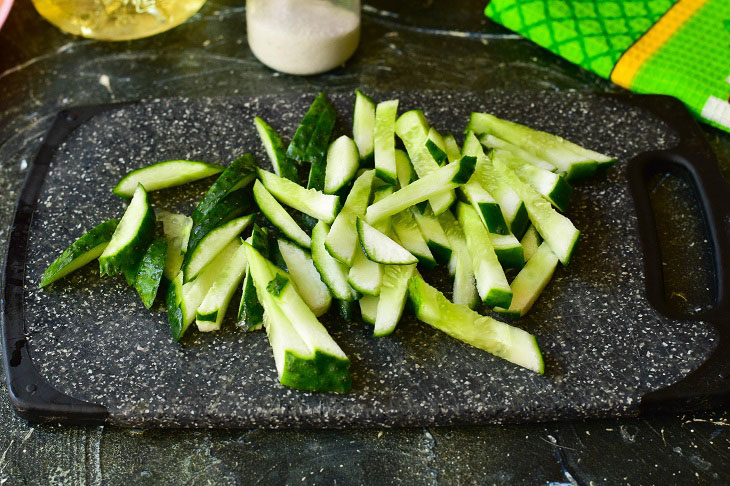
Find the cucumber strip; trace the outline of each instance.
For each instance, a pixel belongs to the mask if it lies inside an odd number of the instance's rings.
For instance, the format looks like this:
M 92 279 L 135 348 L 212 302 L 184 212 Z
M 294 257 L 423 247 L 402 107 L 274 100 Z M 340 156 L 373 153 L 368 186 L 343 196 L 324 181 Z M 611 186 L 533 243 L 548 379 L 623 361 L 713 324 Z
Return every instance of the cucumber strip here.
M 285 385 L 305 390 L 347 392 L 352 384 L 349 372 L 350 361 L 307 305 L 290 282 L 290 276 L 277 268 L 250 245 L 244 243 L 252 277 L 265 310 L 267 331 L 273 349 L 280 382 Z M 282 325 L 287 321 L 291 326 Z M 290 348 L 292 341 L 296 344 Z
M 386 265 L 407 265 L 417 263 L 418 259 L 402 246 L 389 237 L 360 218 L 357 218 L 357 230 L 361 246 L 369 259 L 376 262 Z
M 163 239 L 156 239 L 147 249 L 137 267 L 134 280 L 134 287 L 146 308 L 150 309 L 154 302 L 165 269 L 166 257 L 168 250 L 168 243 Z
M 375 296 L 365 295 L 359 299 L 360 310 L 363 321 L 374 326 L 376 318 L 379 300 L 379 297 Z
M 219 330 L 233 294 L 241 281 L 246 270 L 247 262 L 245 248 L 241 242 L 226 266 L 216 278 L 196 312 L 196 324 L 199 332 L 209 332 Z
M 363 216 L 367 208 L 375 174 L 375 170 L 369 170 L 362 173 L 355 181 L 342 209 L 335 219 L 325 242 L 325 246 L 330 254 L 339 261 L 349 266 L 352 264 L 353 258 L 359 246 L 356 225 L 357 216 Z
M 428 134 L 429 126 L 421 110 L 412 110 L 401 115 L 396 122 L 396 133 L 403 142 L 410 158 L 414 169 L 419 178 L 423 178 L 431 172 L 439 169 L 439 165 L 433 158 L 425 145 Z M 442 194 L 437 193 L 428 198 L 431 206 L 435 214 L 439 214 L 451 206 L 456 197 L 453 191 L 446 191 Z
M 299 185 L 265 170 L 258 169 L 258 177 L 269 192 L 280 202 L 288 206 L 307 214 L 312 217 L 325 222 L 329 224 L 334 220 L 340 208 L 339 196 L 325 194 L 320 191 L 313 189 L 306 189 Z
M 408 283 L 411 277 L 415 274 L 416 265 L 389 265 L 384 268 L 381 291 L 379 297 L 373 335 L 379 337 L 391 334 L 394 330 L 402 315 L 408 293 Z
M 119 219 L 110 219 L 98 225 L 87 232 L 75 241 L 58 257 L 54 260 L 44 273 L 41 280 L 40 286 L 44 287 L 64 277 L 101 256 L 111 239 L 119 223 Z
M 429 130 L 425 144 L 427 149 L 435 161 L 441 166 L 449 162 L 444 139 L 432 126 Z
M 266 189 L 258 179 L 254 184 L 253 191 L 254 198 L 259 208 L 265 217 L 288 238 L 303 247 L 307 248 L 311 247 L 311 238 L 296 222 L 291 216 L 276 200 Z
M 477 157 L 477 165 L 473 180 L 478 183 L 498 202 L 505 221 L 508 223 L 510 231 L 518 237 L 522 236 L 529 225 L 529 220 L 524 203 L 506 180 L 493 168 L 492 164 L 487 158 L 479 141 L 473 132 L 468 132 L 464 141 L 463 154 Z
M 292 280 L 299 294 L 311 310 L 316 316 L 320 316 L 328 311 L 331 305 L 332 295 L 315 267 L 310 253 L 303 249 L 283 239 L 278 239 L 278 247 L 285 262 Z
M 562 177 L 557 174 L 535 166 L 520 159 L 511 153 L 502 149 L 498 149 L 492 152 L 492 159 L 497 158 L 503 162 L 524 182 L 529 184 L 559 210 L 563 212 L 567 211 L 572 193 L 572 188 L 568 182 Z
M 167 280 L 172 281 L 181 269 L 192 227 L 192 218 L 184 215 L 161 210 L 155 210 L 156 220 L 162 222 L 164 235 L 167 241 L 167 252 L 165 266 L 163 274 Z
M 358 89 L 355 89 L 355 100 L 353 116 L 353 123 L 352 134 L 359 151 L 360 159 L 365 160 L 370 159 L 374 154 L 375 107 L 373 100 Z
M 478 292 L 481 299 L 487 306 L 492 307 L 498 306 L 507 308 L 512 299 L 512 292 L 503 270 L 491 244 L 488 233 L 475 210 L 470 206 L 460 202 L 458 206 L 458 219 L 463 229 L 466 239 L 467 248 L 471 257 Z
M 330 290 L 333 296 L 338 299 L 347 301 L 356 299 L 356 294 L 347 281 L 347 275 L 348 271 L 347 267 L 331 256 L 324 245 L 329 232 L 329 226 L 325 222 L 321 221 L 313 228 L 312 235 L 312 242 L 311 251 L 314 264 L 322 279 Z
M 357 147 L 354 140 L 344 135 L 336 139 L 329 147 L 327 153 L 324 186 L 324 190 L 325 194 L 333 194 L 339 192 L 349 185 L 354 178 L 359 168 L 359 155 Z
M 323 91 L 315 99 L 303 118 L 292 139 L 287 151 L 287 155 L 300 164 L 306 162 L 314 165 L 324 161 L 325 156 L 335 119 L 335 110 Z
M 155 218 L 154 213 L 150 207 L 146 190 L 140 183 L 136 189 L 133 197 L 107 245 L 99 257 L 101 275 L 112 275 L 127 270 L 135 268 L 153 239 L 155 230 Z
M 201 201 L 194 210 L 192 215 L 193 223 L 193 234 L 196 234 L 196 228 L 217 205 L 232 192 L 243 188 L 253 181 L 256 176 L 256 163 L 252 155 L 247 153 L 231 162 L 230 166 L 225 169 L 209 189 Z
M 132 197 L 138 184 L 142 184 L 148 192 L 177 186 L 212 176 L 221 172 L 225 169 L 219 165 L 196 161 L 182 160 L 170 160 L 156 163 L 131 171 L 124 176 L 113 189 L 114 194 L 126 198 Z
M 547 243 L 542 243 L 532 258 L 530 258 L 524 268 L 520 271 L 511 284 L 511 288 L 513 292 L 513 300 L 508 308 L 494 308 L 496 312 L 518 317 L 524 316 L 529 311 L 552 277 L 559 260 L 552 251 Z
M 168 320 L 174 340 L 179 341 L 196 317 L 196 312 L 208 291 L 215 281 L 219 274 L 225 270 L 240 244 L 238 241 L 232 241 L 209 263 L 196 279 L 190 282 L 184 283 L 182 270 L 168 288 L 167 302 Z
M 368 259 L 363 250 L 358 246 L 351 267 L 349 270 L 347 280 L 351 287 L 363 294 L 373 296 L 379 295 L 381 289 L 383 273 L 383 265 Z
M 477 212 L 484 224 L 490 232 L 498 234 L 509 234 L 510 231 L 499 204 L 476 180 L 472 179 L 466 184 L 460 188 L 466 198 Z
M 281 139 L 274 129 L 270 126 L 261 118 L 256 116 L 254 120 L 255 127 L 275 173 L 279 176 L 290 180 L 297 183 L 299 182 L 299 178 L 297 169 L 294 163 L 287 157 L 284 145 Z
M 447 134 L 443 139 L 447 156 L 449 163 L 453 162 L 461 158 L 462 154 L 460 149 L 453 135 L 454 134 Z
M 183 261 L 184 266 L 192 253 L 206 235 L 216 228 L 236 218 L 241 216 L 252 209 L 251 192 L 247 189 L 241 188 L 230 193 L 222 199 L 196 224 L 193 218 L 193 225 L 188 237 L 187 247 Z
M 453 249 L 452 259 L 453 261 L 453 273 L 454 277 L 452 299 L 455 304 L 459 304 L 474 308 L 478 305 L 479 300 L 471 257 L 466 244 L 466 238 L 460 225 L 454 217 L 451 211 L 447 211 L 438 216 L 439 221 L 445 232 Z
M 376 111 L 374 138 L 374 163 L 377 176 L 388 184 L 395 184 L 397 176 L 395 158 L 395 125 L 397 116 L 398 100 L 391 100 L 378 103 Z
M 542 241 L 541 237 L 534 226 L 535 225 L 531 225 L 528 229 L 520 242 L 523 248 L 524 255 L 524 259 L 527 263 L 536 252 Z
M 453 247 L 445 232 L 445 230 L 439 220 L 440 216 L 436 217 L 430 207 L 427 207 L 422 213 L 416 208 L 411 208 L 411 212 L 428 246 L 437 262 L 444 263 L 448 262 L 452 255 L 452 251 Z
M 400 187 L 405 187 L 413 181 L 417 179 L 417 177 L 413 169 L 407 153 L 399 149 L 395 149 L 395 155 L 396 173 Z
M 616 159 L 584 148 L 555 135 L 540 131 L 484 113 L 472 113 L 468 128 L 478 133 L 488 133 L 516 145 L 533 154 L 548 161 L 557 167 L 560 173 L 565 173 L 568 180 L 574 180 L 592 176 L 596 171 L 598 164 L 607 165 L 614 164 Z
M 367 209 L 365 218 L 370 224 L 404 210 L 420 202 L 428 199 L 433 195 L 459 187 L 468 181 L 474 172 L 476 159 L 472 157 L 464 157 L 458 161 L 447 165 L 438 169 L 402 188 L 386 198 L 373 204 Z M 434 210 L 434 214 L 438 215 L 440 211 Z M 440 212 L 449 208 L 445 207 Z
M 247 331 L 259 330 L 263 324 L 263 320 L 264 310 L 260 303 L 247 265 L 243 280 L 241 300 L 239 305 L 238 316 L 238 326 Z M 266 257 L 271 257 L 271 252 L 269 238 L 266 229 L 254 224 L 251 235 L 245 240 Z
M 417 258 L 419 263 L 428 269 L 434 268 L 436 264 L 435 259 L 422 235 L 413 215 L 409 209 L 396 214 L 392 218 L 392 227 L 402 246 Z
M 501 264 L 505 268 L 522 268 L 525 263 L 524 250 L 519 240 L 513 234 L 503 235 L 498 235 L 493 233 L 489 233 L 490 241 Z
M 540 374 L 544 374 L 544 363 L 536 338 L 525 331 L 489 317 L 481 315 L 465 306 L 453 304 L 440 292 L 426 283 L 418 274 L 409 281 L 409 296 L 417 318 L 427 324 L 459 340 Z
M 551 172 L 557 172 L 557 168 L 552 164 L 517 146 L 492 135 L 484 134 L 479 137 L 479 139 L 483 146 L 494 149 L 499 149 L 508 151 L 512 153 L 517 157 L 533 165 L 550 171 Z
M 205 266 L 214 259 L 219 252 L 237 238 L 253 220 L 254 215 L 247 215 L 230 221 L 209 232 L 192 251 L 193 252 L 186 255 L 186 261 L 183 266 L 185 282 L 195 279 Z
M 335 114 L 333 106 L 329 105 L 330 110 L 325 110 L 321 115 L 306 151 L 306 161 L 311 164 L 307 186 L 308 189 L 324 190 L 326 167 L 326 156 L 331 136 L 335 121 Z
M 495 169 L 504 175 L 525 202 L 530 219 L 538 231 L 564 266 L 568 265 L 580 233 L 568 218 L 555 211 L 549 202 L 545 199 L 533 188 L 528 184 L 523 183 L 508 167 L 499 160 L 494 160 Z

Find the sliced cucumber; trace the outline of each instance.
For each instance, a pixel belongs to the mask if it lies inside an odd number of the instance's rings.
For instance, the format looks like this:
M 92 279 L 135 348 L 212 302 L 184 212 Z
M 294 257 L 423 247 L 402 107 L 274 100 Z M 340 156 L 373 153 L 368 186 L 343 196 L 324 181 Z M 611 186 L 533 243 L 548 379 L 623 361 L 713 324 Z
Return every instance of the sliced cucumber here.
M 242 293 L 238 313 L 238 326 L 247 331 L 259 330 L 263 325 L 263 320 L 264 310 L 260 303 L 247 264 L 242 287 Z M 266 229 L 254 224 L 251 235 L 245 241 L 250 244 L 258 251 L 267 257 L 271 257 L 270 239 Z
M 116 227 L 110 240 L 99 257 L 101 275 L 111 275 L 135 268 L 153 239 L 155 230 L 155 216 L 149 204 L 147 193 L 141 183 L 136 189 L 133 197 L 123 216 Z
M 374 163 L 377 176 L 388 184 L 395 184 L 397 177 L 395 159 L 395 124 L 397 116 L 398 100 L 391 100 L 378 103 L 376 111 L 374 138 Z
M 443 165 L 449 162 L 448 156 L 446 150 L 446 145 L 442 136 L 432 127 L 429 130 L 425 144 L 427 149 L 433 158 L 439 165 Z
M 325 242 L 329 232 L 329 227 L 325 222 L 319 221 L 312 231 L 312 244 L 311 251 L 314 264 L 322 279 L 330 290 L 333 296 L 338 299 L 347 301 L 356 299 L 356 293 L 348 283 L 347 278 L 348 271 L 347 267 L 330 255 L 325 246 Z
M 435 258 L 437 262 L 444 263 L 448 262 L 451 258 L 453 246 L 439 220 L 440 216 L 436 217 L 430 207 L 428 207 L 421 213 L 417 208 L 411 208 L 411 211 L 428 246 Z
M 307 160 L 311 165 L 307 185 L 308 189 L 324 190 L 326 167 L 326 156 L 335 121 L 334 114 L 334 108 L 330 111 L 326 110 L 324 111 L 318 122 L 307 149 Z
M 511 284 L 511 288 L 513 292 L 513 298 L 511 304 L 507 309 L 503 308 L 495 308 L 494 311 L 516 317 L 524 316 L 531 308 L 550 280 L 558 264 L 558 259 L 552 251 L 547 243 L 542 243 L 532 257 L 528 261 L 524 268 L 520 271 Z
M 439 165 L 432 157 L 426 146 L 426 140 L 428 136 L 429 126 L 421 110 L 412 110 L 401 115 L 396 122 L 396 132 L 403 142 L 409 155 L 414 169 L 417 175 L 422 178 L 434 171 L 439 169 Z M 429 202 L 435 214 L 439 214 L 451 206 L 456 197 L 453 191 L 444 191 L 443 194 L 435 193 L 429 198 Z
M 374 326 L 376 318 L 379 300 L 378 296 L 365 295 L 359 299 L 360 310 L 363 321 Z
M 528 184 L 523 183 L 509 168 L 499 160 L 495 160 L 494 164 L 496 169 L 504 175 L 518 193 L 526 205 L 528 213 L 533 224 L 555 254 L 566 267 L 568 265 L 580 233 L 568 218 L 555 211 L 549 202 L 545 199 L 533 188 Z
M 438 218 L 441 226 L 444 230 L 451 246 L 453 250 L 451 261 L 453 261 L 453 273 L 454 277 L 452 299 L 455 304 L 459 304 L 474 308 L 478 304 L 479 300 L 471 257 L 466 244 L 466 238 L 460 225 L 449 210 L 441 214 Z
M 335 218 L 340 209 L 339 196 L 325 194 L 318 190 L 312 189 L 306 189 L 299 185 L 265 170 L 258 169 L 258 177 L 266 188 L 277 200 L 286 205 L 324 222 L 331 223 Z
M 192 214 L 193 224 L 193 234 L 197 233 L 196 228 L 201 222 L 205 220 L 208 213 L 215 209 L 219 204 L 225 198 L 234 191 L 245 187 L 255 179 L 256 175 L 256 162 L 251 154 L 246 154 L 234 160 L 221 174 L 207 192 Z
M 316 165 L 324 162 L 329 140 L 335 121 L 335 110 L 323 91 L 315 99 L 302 120 L 293 137 L 287 150 L 287 155 L 300 164 L 304 162 Z
M 395 153 L 396 173 L 400 187 L 405 187 L 413 181 L 417 179 L 417 177 L 413 169 L 407 153 L 399 149 L 395 149 Z
M 482 301 L 489 307 L 508 307 L 512 299 L 512 292 L 503 270 L 491 244 L 488 233 L 475 210 L 470 206 L 460 202 L 458 206 L 458 220 L 463 229 L 466 239 L 467 248 L 471 257 L 478 292 Z
M 174 213 L 162 210 L 155 210 L 156 220 L 162 222 L 164 235 L 167 241 L 167 253 L 165 267 L 163 274 L 168 281 L 172 281 L 176 276 L 181 268 L 192 228 L 192 218 L 182 214 Z
M 98 225 L 87 232 L 75 241 L 58 257 L 53 262 L 46 270 L 42 277 L 40 286 L 44 287 L 62 278 L 101 256 L 111 239 L 119 223 L 119 219 L 110 219 Z
M 460 149 L 453 135 L 448 133 L 443 139 L 447 156 L 449 163 L 453 162 L 461 158 L 462 154 Z
M 505 268 L 521 268 L 525 263 L 524 250 L 519 240 L 513 234 L 503 235 L 498 235 L 493 233 L 489 233 L 490 241 L 501 264 Z
M 354 139 L 359 151 L 360 159 L 365 160 L 372 158 L 374 153 L 375 105 L 372 99 L 363 93 L 357 88 L 355 92 L 356 97 L 354 106 L 353 119 L 353 127 L 352 131 Z
M 393 332 L 402 315 L 408 292 L 408 283 L 410 279 L 415 273 L 416 269 L 416 265 L 387 265 L 384 269 L 381 289 L 379 297 L 376 317 L 374 327 L 374 336 L 378 337 L 387 335 Z
M 553 172 L 557 172 L 557 168 L 552 164 L 517 146 L 492 135 L 484 134 L 479 137 L 479 139 L 483 146 L 493 149 L 497 149 L 509 151 L 519 158 L 533 165 Z
M 572 188 L 568 182 L 562 177 L 557 174 L 535 166 L 518 158 L 510 152 L 498 149 L 492 153 L 492 159 L 499 159 L 509 167 L 524 182 L 531 185 L 538 192 L 555 206 L 559 210 L 563 212 L 567 211 L 572 193 Z
M 548 161 L 557 167 L 560 173 L 565 173 L 568 180 L 580 179 L 592 176 L 596 171 L 598 164 L 609 165 L 615 163 L 616 159 L 584 148 L 555 135 L 540 131 L 484 113 L 472 113 L 468 128 L 478 133 L 488 133 L 516 145 L 533 154 Z
M 392 216 L 392 227 L 402 246 L 417 258 L 420 264 L 426 268 L 431 269 L 435 267 L 436 263 L 435 259 L 419 229 L 411 210 L 405 210 Z
M 524 203 L 505 179 L 494 168 L 483 152 L 483 148 L 473 132 L 468 132 L 464 141 L 463 154 L 477 157 L 478 161 L 473 180 L 483 187 L 499 204 L 504 220 L 508 223 L 510 231 L 518 237 L 522 236 L 529 225 L 529 220 Z
M 368 259 L 368 258 L 358 244 L 353 260 L 351 268 L 349 270 L 347 280 L 351 287 L 363 294 L 373 296 L 379 295 L 381 289 L 383 273 L 383 265 Z
M 135 274 L 134 283 L 134 287 L 146 308 L 150 309 L 154 302 L 164 273 L 168 248 L 167 240 L 162 239 L 157 239 L 148 247 L 138 265 Z
M 311 238 L 296 222 L 291 216 L 266 189 L 258 179 L 254 184 L 253 191 L 254 198 L 259 208 L 265 217 L 288 238 L 303 247 L 307 248 L 311 247 Z
M 426 283 L 418 274 L 409 281 L 409 296 L 418 319 L 455 338 L 518 365 L 540 374 L 544 374 L 544 364 L 540 349 L 534 336 L 520 329 L 486 316 L 482 316 L 465 306 L 453 304 L 440 292 Z
M 238 247 L 226 266 L 217 277 L 207 292 L 196 312 L 196 324 L 199 332 L 209 332 L 219 330 L 233 294 L 239 285 L 246 271 L 247 263 L 245 248 L 240 242 Z
M 490 232 L 498 234 L 509 234 L 510 231 L 499 204 L 476 180 L 472 179 L 466 184 L 460 188 L 466 198 L 479 215 L 485 225 Z
M 285 262 L 292 280 L 299 294 L 311 310 L 316 316 L 320 316 L 329 310 L 332 300 L 332 296 L 326 284 L 322 281 L 321 277 L 316 268 L 309 252 L 283 239 L 278 239 L 278 247 Z
M 196 161 L 182 160 L 170 160 L 152 164 L 132 171 L 126 174 L 113 189 L 114 194 L 126 198 L 132 197 L 138 184 L 142 184 L 148 192 L 177 186 L 212 176 L 221 172 L 225 169 L 219 165 Z
M 402 188 L 386 198 L 368 207 L 365 218 L 371 224 L 383 218 L 393 215 L 429 198 L 433 195 L 459 187 L 468 181 L 474 171 L 476 159 L 472 157 L 464 157 L 458 161 L 447 165 L 438 169 Z M 440 213 L 434 209 L 434 210 L 435 215 Z M 448 210 L 448 206 L 440 211 Z
M 389 237 L 360 218 L 357 218 L 357 229 L 360 243 L 365 253 L 370 260 L 386 265 L 405 265 L 414 264 L 418 262 L 417 258 L 402 246 Z
M 356 226 L 356 217 L 364 215 L 370 198 L 375 171 L 369 170 L 362 173 L 355 181 L 342 209 L 335 219 L 325 242 L 325 246 L 331 255 L 344 264 L 351 265 L 358 246 L 358 240 Z
M 327 160 L 325 173 L 324 190 L 325 194 L 334 194 L 339 192 L 348 186 L 354 178 L 359 168 L 360 163 L 358 150 L 354 140 L 344 135 L 336 139 L 329 147 L 327 154 Z
M 212 261 L 220 251 L 237 238 L 253 220 L 254 215 L 247 215 L 230 221 L 208 233 L 192 251 L 191 253 L 186 254 L 186 259 L 183 267 L 185 282 L 191 281 L 197 277 L 208 263 Z
M 530 260 L 535 253 L 542 242 L 542 239 L 535 227 L 532 224 L 528 229 L 520 242 L 523 248 L 524 255 L 524 259 L 526 262 Z
M 279 176 L 290 180 L 297 183 L 299 182 L 299 178 L 297 169 L 295 165 L 286 155 L 286 149 L 281 139 L 274 129 L 267 124 L 263 119 L 257 116 L 254 120 L 254 124 L 275 173 Z
M 275 267 L 251 246 L 245 244 L 252 277 L 265 310 L 265 322 L 273 350 L 280 381 L 284 385 L 305 390 L 347 392 L 351 385 L 351 377 L 348 370 L 351 362 L 309 308 L 289 280 L 289 275 Z M 270 285 L 278 280 L 279 285 Z

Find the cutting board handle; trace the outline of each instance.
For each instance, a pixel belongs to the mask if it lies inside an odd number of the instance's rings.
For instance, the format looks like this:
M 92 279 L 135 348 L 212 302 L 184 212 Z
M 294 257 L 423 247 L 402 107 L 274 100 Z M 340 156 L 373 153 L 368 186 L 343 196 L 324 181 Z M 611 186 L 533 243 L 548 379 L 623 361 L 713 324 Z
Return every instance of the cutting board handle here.
M 670 411 L 711 408 L 730 404 L 730 355 L 727 350 L 730 345 L 730 242 L 727 226 L 730 221 L 730 185 L 726 182 L 711 148 L 698 124 L 679 101 L 665 96 L 642 96 L 639 104 L 649 109 L 665 120 L 670 120 L 680 140 L 677 146 L 669 150 L 646 152 L 629 161 L 627 173 L 630 188 L 635 204 L 644 261 L 647 299 L 656 310 L 673 319 L 710 322 L 718 332 L 719 340 L 711 356 L 697 369 L 675 384 L 646 394 L 641 401 L 641 412 Z M 689 315 L 674 309 L 667 303 L 659 240 L 648 188 L 651 177 L 678 169 L 687 174 L 696 191 L 704 218 L 712 250 L 717 292 L 713 306 L 706 311 Z

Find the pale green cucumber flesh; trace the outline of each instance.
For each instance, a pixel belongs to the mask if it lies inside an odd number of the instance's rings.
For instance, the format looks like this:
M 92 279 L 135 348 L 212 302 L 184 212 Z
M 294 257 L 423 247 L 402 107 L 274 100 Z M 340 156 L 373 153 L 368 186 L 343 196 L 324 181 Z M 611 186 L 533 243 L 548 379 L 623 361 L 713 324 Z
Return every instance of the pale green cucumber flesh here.
M 218 165 L 198 161 L 180 160 L 170 160 L 152 164 L 132 171 L 125 175 L 114 188 L 113 191 L 116 195 L 131 199 L 138 184 L 142 184 L 148 192 L 177 186 L 212 176 L 221 172 L 225 169 Z

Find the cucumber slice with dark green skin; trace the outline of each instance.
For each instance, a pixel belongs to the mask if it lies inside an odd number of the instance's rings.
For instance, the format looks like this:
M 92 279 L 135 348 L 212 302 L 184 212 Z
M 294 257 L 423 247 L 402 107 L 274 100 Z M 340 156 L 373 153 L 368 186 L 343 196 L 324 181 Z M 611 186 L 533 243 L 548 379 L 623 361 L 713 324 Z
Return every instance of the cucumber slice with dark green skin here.
M 489 233 L 489 238 L 501 265 L 505 268 L 514 268 L 518 269 L 523 267 L 525 263 L 524 250 L 520 242 L 513 234 L 499 235 L 493 233 Z
M 355 177 L 358 171 L 360 163 L 358 149 L 354 141 L 347 136 L 343 135 L 336 139 L 329 147 L 327 154 L 327 158 L 323 191 L 327 194 L 337 194 L 346 190 Z
M 172 281 L 177 275 L 181 268 L 192 228 L 192 218 L 184 215 L 161 210 L 156 210 L 156 220 L 163 223 L 163 230 L 168 246 L 167 256 L 163 275 L 168 281 Z
M 119 219 L 110 219 L 98 225 L 87 232 L 73 243 L 58 257 L 54 261 L 43 274 L 40 286 L 44 287 L 64 277 L 99 257 L 103 252 L 112 237 L 119 222 Z
M 509 308 L 495 308 L 494 311 L 513 317 L 520 317 L 525 315 L 531 308 L 550 280 L 558 264 L 558 259 L 551 250 L 547 243 L 543 243 L 538 248 L 534 255 L 528 261 L 512 282 L 511 287 L 514 296 Z
M 351 267 L 355 253 L 359 251 L 356 224 L 357 217 L 365 214 L 370 197 L 375 171 L 367 170 L 356 179 L 342 209 L 337 216 L 330 229 L 325 245 L 329 253 L 338 260 Z
M 452 299 L 455 304 L 461 304 L 473 308 L 477 306 L 479 300 L 471 257 L 466 244 L 466 238 L 462 228 L 450 210 L 438 215 L 438 220 L 446 235 L 453 251 L 451 258 L 454 262 L 453 270 L 454 276 L 454 280 L 452 289 Z M 451 269 L 451 261 L 449 264 Z
M 544 364 L 538 343 L 534 336 L 520 329 L 486 316 L 481 315 L 465 306 L 453 304 L 439 291 L 426 283 L 418 274 L 409 280 L 409 297 L 416 317 L 423 322 L 459 340 L 540 374 L 544 374 Z
M 345 301 L 347 300 L 336 300 L 337 304 L 338 310 L 341 316 L 344 320 L 349 322 L 353 322 L 358 320 L 358 316 L 357 312 L 358 306 L 355 300 Z
M 194 227 L 198 226 L 213 209 L 225 198 L 234 191 L 245 187 L 255 179 L 257 166 L 252 154 L 246 154 L 234 160 L 221 174 L 207 192 L 192 214 L 193 223 Z
M 244 275 L 247 265 L 245 250 L 242 243 L 236 251 L 225 267 L 218 275 L 202 301 L 196 312 L 196 323 L 197 327 L 200 332 L 209 332 L 219 330 L 231 299 L 235 291 Z
M 402 315 L 407 297 L 409 279 L 413 276 L 416 271 L 416 265 L 389 265 L 384 268 L 382 283 L 375 322 L 373 336 L 379 337 L 391 334 L 394 330 Z
M 353 114 L 353 137 L 358 148 L 359 153 L 361 160 L 367 160 L 373 158 L 374 152 L 375 104 L 372 99 L 363 93 L 358 88 L 355 91 L 356 96 Z
M 185 318 L 185 310 L 183 306 L 183 276 L 182 271 L 169 283 L 166 298 L 166 304 L 168 323 L 174 340 L 179 341 L 187 327 L 184 322 Z
M 237 238 L 253 220 L 253 215 L 246 215 L 232 220 L 210 231 L 199 243 L 192 251 L 187 254 L 183 266 L 183 270 L 186 282 L 194 279 L 206 266 L 210 262 L 218 255 L 220 251 Z
M 368 258 L 373 261 L 386 265 L 406 265 L 418 263 L 418 259 L 401 245 L 382 232 L 381 232 L 358 217 L 357 222 L 357 229 L 360 243 Z
M 327 163 L 326 156 L 331 136 L 335 121 L 335 113 L 333 107 L 331 111 L 325 110 L 322 114 L 313 134 L 306 152 L 307 160 L 311 165 L 308 181 L 307 188 L 323 191 L 325 184 L 326 167 Z
M 258 177 L 269 192 L 280 202 L 312 217 L 330 224 L 336 217 L 340 209 L 340 200 L 339 196 L 325 194 L 319 190 L 311 189 L 306 189 L 299 185 L 286 179 L 281 178 L 270 172 L 260 169 L 258 171 Z
M 297 223 L 292 217 L 265 188 L 258 179 L 254 184 L 253 191 L 254 197 L 259 208 L 265 217 L 288 238 L 302 247 L 309 248 L 311 245 L 311 238 Z
M 287 150 L 287 155 L 299 164 L 306 162 L 312 164 L 324 158 L 335 121 L 335 110 L 323 91 L 315 99 L 302 120 L 293 137 Z
M 277 243 L 281 255 L 286 263 L 288 271 L 295 286 L 299 294 L 316 316 L 320 316 L 328 311 L 330 307 L 332 298 L 330 291 L 323 281 L 314 264 L 310 252 L 284 239 L 279 239 Z
M 312 232 L 312 244 L 311 251 L 314 264 L 326 284 L 335 298 L 341 300 L 356 300 L 357 295 L 350 285 L 347 281 L 348 268 L 343 264 L 330 255 L 325 246 L 325 241 L 329 233 L 330 229 L 326 223 L 320 221 L 314 228 Z
M 113 275 L 123 271 L 135 268 L 153 239 L 155 231 L 155 218 L 154 213 L 149 204 L 147 193 L 142 185 L 138 185 L 133 197 L 123 216 L 119 222 L 110 241 L 99 258 L 101 275 Z
M 274 129 L 270 126 L 261 118 L 257 116 L 254 120 L 254 124 L 266 151 L 275 173 L 281 177 L 288 179 L 299 184 L 299 178 L 297 168 L 293 162 L 286 156 L 286 149 L 281 139 Z
M 125 175 L 113 189 L 114 194 L 126 198 L 131 198 L 138 184 L 142 184 L 148 192 L 177 186 L 205 178 L 223 172 L 224 168 L 218 165 L 199 161 L 179 160 L 170 160 L 156 163 L 134 170 Z
M 263 319 L 264 309 L 259 302 L 255 287 L 248 268 L 245 273 L 242 294 L 238 314 L 238 319 L 239 327 L 243 327 L 246 331 L 250 331 L 260 329 L 263 324 Z M 270 241 L 266 230 L 254 224 L 251 236 L 246 240 L 250 244 L 264 256 L 270 257 Z
M 163 239 L 156 239 L 147 249 L 138 265 L 134 282 L 134 287 L 146 308 L 150 309 L 154 302 L 164 273 L 168 246 L 167 241 Z
M 186 264 L 190 256 L 203 238 L 212 230 L 250 211 L 253 206 L 250 190 L 242 188 L 234 191 L 230 193 L 216 204 L 197 224 L 193 223 L 188 242 L 183 265 Z
M 425 143 L 429 152 L 436 162 L 441 166 L 449 162 L 446 150 L 446 147 L 444 139 L 432 126 L 429 130 L 428 137 Z
M 375 131 L 374 136 L 374 163 L 377 176 L 388 184 L 395 184 L 397 176 L 396 172 L 395 151 L 395 124 L 397 116 L 398 100 L 381 101 L 376 107 Z

